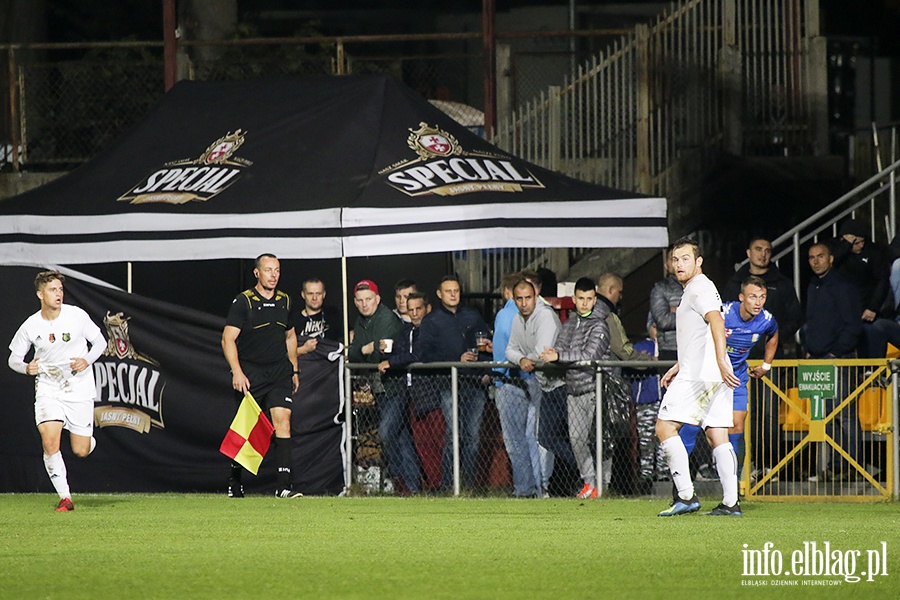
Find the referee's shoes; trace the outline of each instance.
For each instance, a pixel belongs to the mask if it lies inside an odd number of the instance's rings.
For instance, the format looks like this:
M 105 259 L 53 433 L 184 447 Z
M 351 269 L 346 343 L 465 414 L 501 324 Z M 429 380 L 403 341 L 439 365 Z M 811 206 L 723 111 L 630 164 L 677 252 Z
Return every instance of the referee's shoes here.
M 697 511 L 700 509 L 701 505 L 696 495 L 694 495 L 691 499 L 687 500 L 679 499 L 675 501 L 665 510 L 657 514 L 661 517 L 666 517 L 692 513 Z
M 303 496 L 303 494 L 299 492 L 296 492 L 289 488 L 282 488 L 280 489 L 276 489 L 275 494 L 276 498 L 298 498 Z

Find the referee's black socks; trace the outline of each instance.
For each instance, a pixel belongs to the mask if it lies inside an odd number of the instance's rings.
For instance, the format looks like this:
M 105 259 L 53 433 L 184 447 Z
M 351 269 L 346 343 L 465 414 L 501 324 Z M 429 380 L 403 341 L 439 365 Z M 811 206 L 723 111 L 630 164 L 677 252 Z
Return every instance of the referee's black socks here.
M 275 448 L 277 469 L 278 473 L 277 477 L 278 487 L 281 489 L 292 489 L 291 466 L 291 438 L 283 438 L 275 437 Z

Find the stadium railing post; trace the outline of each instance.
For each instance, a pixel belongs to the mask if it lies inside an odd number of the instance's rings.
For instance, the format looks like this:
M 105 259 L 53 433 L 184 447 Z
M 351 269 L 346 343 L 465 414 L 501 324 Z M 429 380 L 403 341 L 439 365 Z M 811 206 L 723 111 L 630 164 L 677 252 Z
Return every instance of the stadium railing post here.
M 458 393 L 458 368 L 455 366 L 451 368 L 451 390 L 452 424 L 453 474 L 453 496 L 459 496 L 460 492 L 460 459 L 459 436 L 459 416 Z
M 596 486 L 598 497 L 602 497 L 604 490 L 603 484 L 604 480 L 603 466 L 603 429 L 602 424 L 603 406 L 603 372 L 601 367 L 595 365 L 596 372 L 595 385 L 595 403 L 596 407 L 595 424 L 595 472 Z

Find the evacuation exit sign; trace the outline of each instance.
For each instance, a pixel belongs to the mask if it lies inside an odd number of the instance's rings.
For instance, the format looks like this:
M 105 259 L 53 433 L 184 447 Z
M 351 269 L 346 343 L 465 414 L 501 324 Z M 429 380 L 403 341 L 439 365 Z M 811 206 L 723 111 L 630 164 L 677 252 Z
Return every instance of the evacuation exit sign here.
M 834 365 L 809 365 L 799 364 L 798 369 L 798 389 L 800 398 L 806 398 L 810 400 L 811 412 L 810 416 L 811 420 L 822 420 L 824 416 L 824 398 L 836 398 L 836 369 Z

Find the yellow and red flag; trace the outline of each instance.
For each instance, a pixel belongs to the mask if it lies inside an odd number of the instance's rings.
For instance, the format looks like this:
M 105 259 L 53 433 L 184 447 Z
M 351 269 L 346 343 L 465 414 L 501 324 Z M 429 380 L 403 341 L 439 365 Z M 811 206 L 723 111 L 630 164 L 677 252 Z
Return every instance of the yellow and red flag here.
M 240 405 L 233 421 L 220 447 L 220 451 L 254 474 L 257 474 L 260 465 L 269 448 L 274 427 L 249 392 L 245 396 Z

